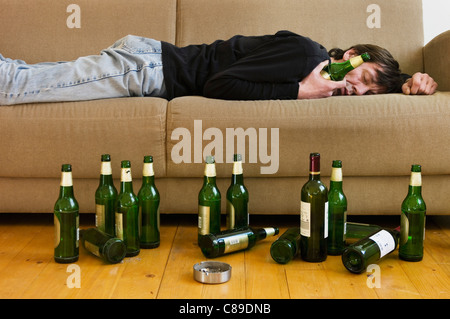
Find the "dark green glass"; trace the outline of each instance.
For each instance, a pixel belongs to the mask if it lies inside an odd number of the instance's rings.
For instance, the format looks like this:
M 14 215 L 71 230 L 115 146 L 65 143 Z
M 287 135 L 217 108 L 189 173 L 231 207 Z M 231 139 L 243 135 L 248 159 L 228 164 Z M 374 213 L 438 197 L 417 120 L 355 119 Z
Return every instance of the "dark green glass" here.
M 221 195 L 216 183 L 216 176 L 215 161 L 213 156 L 207 156 L 203 184 L 198 196 L 198 241 L 202 235 L 203 236 L 212 233 L 212 234 L 220 232 L 221 216 Z
M 116 236 L 124 242 L 127 248 L 126 257 L 130 257 L 138 255 L 140 253 L 139 230 L 139 212 L 138 199 L 133 191 L 131 169 L 130 161 L 126 160 L 121 162 L 121 178 L 120 191 L 116 203 L 115 224 Z
M 242 158 L 240 154 L 235 154 L 234 157 L 233 170 L 231 180 L 231 184 L 228 189 L 226 194 L 227 202 L 226 211 L 227 225 L 227 229 L 231 229 L 238 228 L 247 227 L 249 223 L 249 212 L 248 208 L 249 198 L 249 194 L 247 189 L 244 184 L 243 172 L 242 163 Z
M 347 220 L 346 227 L 347 227 L 346 234 L 346 245 L 350 245 L 358 240 L 366 237 L 382 229 L 380 226 L 376 225 L 360 223 L 348 222 Z
M 399 247 L 399 255 L 400 259 L 408 261 L 420 261 L 423 257 L 423 252 L 425 233 L 426 205 L 421 194 L 422 188 L 421 165 L 412 165 L 411 172 L 411 176 L 408 194 L 404 200 L 401 207 L 401 227 Z
M 246 228 L 227 230 L 214 234 L 210 234 L 203 236 L 199 239 L 199 245 L 204 256 L 208 258 L 213 258 L 239 251 L 248 249 L 254 246 L 258 240 L 262 240 L 270 236 L 278 235 L 279 229 L 274 227 L 266 228 L 254 229 L 250 227 L 244 227 Z
M 126 247 L 122 240 L 113 236 L 102 231 L 97 228 L 89 228 L 80 230 L 80 239 L 82 244 L 85 249 L 94 255 L 104 260 L 105 262 L 113 264 L 121 262 L 124 258 L 126 253 Z
M 285 264 L 292 260 L 299 254 L 300 248 L 300 227 L 294 227 L 287 230 L 277 239 L 272 243 L 270 250 L 271 256 L 276 263 Z
M 328 219 L 328 192 L 327 188 L 320 179 L 320 154 L 316 153 L 310 153 L 310 169 L 309 180 L 304 185 L 301 190 L 301 202 L 300 213 L 301 217 L 300 225 L 301 237 L 300 244 L 301 258 L 306 261 L 311 262 L 318 262 L 326 260 L 327 256 Z
M 345 249 L 342 255 L 342 261 L 344 265 L 350 272 L 358 274 L 364 272 L 369 265 L 377 263 L 385 256 L 393 252 L 397 246 L 399 233 L 397 230 L 381 229 L 373 234 L 360 240 L 349 246 Z
M 111 158 L 109 154 L 103 154 L 101 157 L 101 168 L 99 185 L 95 193 L 96 215 L 96 227 L 102 231 L 114 236 L 115 232 L 115 205 L 118 194 L 117 190 L 114 185 L 113 181 L 111 163 Z
M 329 211 L 328 222 L 328 228 L 327 251 L 329 255 L 341 255 L 345 247 L 346 233 L 347 205 L 347 199 L 343 191 L 342 166 L 342 162 L 339 160 L 334 160 L 332 164 L 332 171 L 330 181 L 330 188 L 328 194 Z
M 140 216 L 141 216 L 140 231 L 140 248 L 157 248 L 160 244 L 160 216 L 159 211 L 160 199 L 160 195 L 155 185 L 155 179 L 153 165 L 153 156 L 144 156 L 143 173 L 142 185 L 138 193 Z
M 55 237 L 54 260 L 59 263 L 72 263 L 77 261 L 79 257 L 79 206 L 77 201 L 74 196 L 72 176 L 72 168 L 70 164 L 62 164 L 62 173 L 59 196 L 54 206 L 54 221 Z
M 325 66 L 321 72 L 321 75 L 326 79 L 336 81 L 342 81 L 347 73 L 351 71 L 366 61 L 370 60 L 370 57 L 368 53 L 364 53 L 358 56 L 353 57 L 348 60 L 344 62 L 335 62 Z

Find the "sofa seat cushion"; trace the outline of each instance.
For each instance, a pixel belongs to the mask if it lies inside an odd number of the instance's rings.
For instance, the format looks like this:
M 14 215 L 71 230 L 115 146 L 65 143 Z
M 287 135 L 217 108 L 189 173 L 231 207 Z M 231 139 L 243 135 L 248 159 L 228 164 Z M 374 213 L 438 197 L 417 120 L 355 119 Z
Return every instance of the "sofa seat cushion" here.
M 0 155 L 0 177 L 41 177 L 46 178 L 59 177 L 62 163 L 72 163 L 74 178 L 98 178 L 100 170 L 100 156 L 104 153 L 110 153 L 112 158 L 113 176 L 120 177 L 120 160 L 132 160 L 132 172 L 134 176 L 141 176 L 143 156 L 148 154 L 154 156 L 155 169 L 162 177 L 165 173 L 165 144 L 166 112 L 167 100 L 158 98 L 123 98 L 92 101 L 39 104 L 26 104 L 0 108 L 0 135 L 2 140 Z
M 169 101 L 167 123 L 167 176 L 172 177 L 191 177 L 203 175 L 204 165 L 201 159 L 212 149 L 218 163 L 226 163 L 216 166 L 218 176 L 222 177 L 231 175 L 233 153 L 237 151 L 238 140 L 244 141 L 244 175 L 255 177 L 269 175 L 288 177 L 309 175 L 309 152 L 320 152 L 322 156 L 321 165 L 322 175 L 330 176 L 332 159 L 343 160 L 344 173 L 348 176 L 394 176 L 409 175 L 411 163 L 423 164 L 425 174 L 450 174 L 450 167 L 440 159 L 450 157 L 449 150 L 443 147 L 440 154 L 435 154 L 436 145 L 446 145 L 450 139 L 448 128 L 450 121 L 450 92 L 439 92 L 431 96 L 407 96 L 400 94 L 365 96 L 333 97 L 325 99 L 294 101 L 232 101 L 216 100 L 199 97 L 183 97 Z

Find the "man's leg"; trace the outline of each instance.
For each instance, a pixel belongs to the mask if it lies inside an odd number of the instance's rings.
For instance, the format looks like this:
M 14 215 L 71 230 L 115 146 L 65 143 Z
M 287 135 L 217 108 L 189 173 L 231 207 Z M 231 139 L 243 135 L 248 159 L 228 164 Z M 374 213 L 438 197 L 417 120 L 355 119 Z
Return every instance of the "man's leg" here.
M 39 102 L 74 101 L 133 96 L 165 96 L 165 87 L 162 69 L 161 48 L 160 42 L 151 39 L 132 36 L 128 36 L 116 42 L 113 46 L 102 51 L 100 55 L 85 56 L 70 62 L 41 63 L 29 65 L 22 61 L 7 59 L 0 56 L 0 105 Z

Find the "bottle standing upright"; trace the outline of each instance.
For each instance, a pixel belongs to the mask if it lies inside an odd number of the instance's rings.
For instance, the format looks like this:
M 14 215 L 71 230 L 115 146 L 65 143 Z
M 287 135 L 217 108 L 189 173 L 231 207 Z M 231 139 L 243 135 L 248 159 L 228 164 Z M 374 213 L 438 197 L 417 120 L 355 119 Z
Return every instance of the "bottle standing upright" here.
M 141 219 L 140 226 L 140 248 L 157 248 L 160 244 L 160 216 L 159 211 L 160 199 L 160 195 L 155 185 L 155 180 L 153 164 L 153 156 L 144 156 L 143 173 L 142 185 L 138 193 L 139 207 Z
M 326 260 L 327 254 L 328 220 L 328 192 L 327 188 L 322 182 L 320 178 L 320 153 L 310 153 L 310 169 L 309 180 L 303 186 L 301 191 L 300 220 L 300 231 L 301 235 L 300 244 L 300 253 L 303 260 L 310 262 L 318 262 Z
M 242 158 L 241 154 L 234 154 L 233 172 L 232 173 L 231 184 L 228 189 L 226 196 L 227 200 L 226 213 L 227 225 L 227 229 L 231 229 L 245 227 L 249 226 L 249 210 L 248 212 L 249 195 L 248 191 L 244 184 L 243 172 L 242 163 Z
M 422 188 L 421 165 L 412 165 L 411 170 L 411 175 L 409 189 L 408 193 L 401 206 L 401 224 L 399 248 L 399 257 L 404 260 L 411 261 L 420 261 L 423 257 L 423 249 L 425 233 L 426 206 L 421 193 Z
M 115 205 L 118 194 L 117 190 L 114 185 L 113 181 L 111 163 L 111 158 L 109 154 L 103 154 L 101 157 L 101 168 L 99 185 L 95 193 L 95 201 L 96 215 L 95 224 L 98 229 L 113 236 L 115 235 Z
M 213 156 L 207 156 L 204 174 L 204 182 L 198 196 L 198 241 L 203 236 L 212 233 L 216 233 L 220 232 L 221 216 L 221 195 L 216 183 L 216 176 L 215 161 Z
M 54 225 L 55 235 L 54 260 L 59 263 L 72 263 L 77 261 L 79 257 L 79 206 L 77 201 L 74 196 L 72 174 L 72 168 L 71 164 L 63 164 L 59 196 L 54 206 Z
M 370 60 L 370 56 L 367 52 L 360 55 L 353 57 L 348 60 L 344 62 L 337 63 L 337 62 L 326 65 L 321 72 L 322 77 L 329 80 L 338 81 L 342 81 L 347 73 L 351 71 L 365 62 Z
M 130 257 L 138 255 L 140 251 L 139 232 L 139 215 L 138 198 L 133 192 L 131 168 L 131 163 L 127 160 L 121 161 L 121 176 L 120 191 L 116 203 L 115 224 L 116 236 L 124 242 L 126 246 L 126 257 Z
M 345 247 L 346 235 L 347 199 L 343 191 L 342 166 L 342 161 L 338 160 L 334 160 L 332 164 L 332 169 L 330 181 L 330 187 L 328 195 L 329 208 L 328 225 L 328 230 L 327 251 L 329 255 L 341 255 Z

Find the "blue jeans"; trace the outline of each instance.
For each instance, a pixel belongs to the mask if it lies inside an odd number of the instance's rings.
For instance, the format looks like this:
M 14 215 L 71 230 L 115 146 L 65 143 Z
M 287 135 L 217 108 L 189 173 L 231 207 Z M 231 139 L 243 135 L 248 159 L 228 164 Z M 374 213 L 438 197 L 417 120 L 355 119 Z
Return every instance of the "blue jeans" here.
M 134 36 L 126 36 L 107 49 L 103 50 L 100 55 L 85 56 L 71 62 L 47 62 L 28 65 L 24 61 L 5 58 L 0 54 L 0 105 L 39 102 L 74 101 L 137 96 L 150 96 L 165 97 L 165 90 L 160 42 L 156 40 Z

